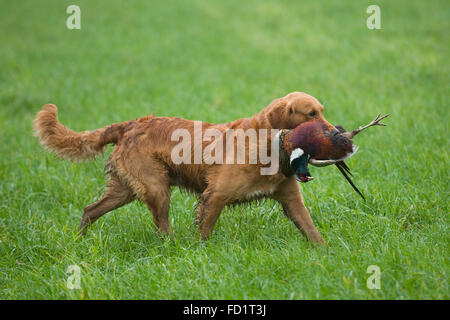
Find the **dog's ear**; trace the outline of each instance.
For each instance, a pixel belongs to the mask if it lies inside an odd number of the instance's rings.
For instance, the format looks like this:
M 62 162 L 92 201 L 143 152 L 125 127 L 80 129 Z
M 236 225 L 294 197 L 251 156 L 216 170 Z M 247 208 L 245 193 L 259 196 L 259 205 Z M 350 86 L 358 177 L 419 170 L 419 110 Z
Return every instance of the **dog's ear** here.
M 288 122 L 287 109 L 287 102 L 283 99 L 278 99 L 276 100 L 275 100 L 270 104 L 268 109 L 267 118 L 269 122 L 271 127 L 275 129 L 279 129 L 286 128 L 287 120 Z

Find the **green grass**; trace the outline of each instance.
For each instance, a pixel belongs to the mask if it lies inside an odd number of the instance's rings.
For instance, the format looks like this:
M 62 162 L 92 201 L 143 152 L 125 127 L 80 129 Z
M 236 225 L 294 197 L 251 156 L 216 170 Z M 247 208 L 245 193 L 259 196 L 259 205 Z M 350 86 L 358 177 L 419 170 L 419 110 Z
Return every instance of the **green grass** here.
M 450 6 L 448 1 L 375 1 L 381 8 L 382 30 L 366 29 L 366 7 L 374 1 L 167 1 L 158 4 L 147 1 L 0 1 L 0 224 L 0 299 L 87 299 L 92 298 L 207 299 L 448 299 L 449 245 L 449 168 L 449 34 Z M 357 183 L 368 199 L 364 203 L 334 168 L 311 168 L 316 180 L 301 187 L 316 226 L 329 245 L 324 249 L 311 245 L 283 215 L 279 205 L 269 200 L 224 210 L 209 242 L 202 242 L 194 224 L 196 198 L 173 189 L 170 215 L 174 238 L 160 238 L 155 232 L 150 212 L 137 202 L 105 215 L 84 238 L 77 238 L 76 231 L 83 208 L 103 194 L 106 177 L 102 169 L 106 155 L 89 163 L 69 163 L 43 151 L 33 136 L 32 121 L 37 111 L 46 103 L 58 104 L 60 120 L 74 130 L 92 129 L 153 113 L 159 116 L 176 116 L 213 122 L 225 122 L 257 113 L 273 99 L 294 91 L 304 91 L 317 97 L 324 104 L 328 121 L 351 129 L 372 119 L 378 113 L 391 113 L 389 127 L 370 130 L 356 138 L 361 151 L 349 161 Z M 82 8 L 82 29 L 70 31 L 65 26 L 67 5 L 76 3 Z M 81 290 L 70 290 L 66 288 L 67 266 L 75 264 L 81 267 Z M 366 286 L 368 265 L 380 266 L 382 290 L 369 290 Z

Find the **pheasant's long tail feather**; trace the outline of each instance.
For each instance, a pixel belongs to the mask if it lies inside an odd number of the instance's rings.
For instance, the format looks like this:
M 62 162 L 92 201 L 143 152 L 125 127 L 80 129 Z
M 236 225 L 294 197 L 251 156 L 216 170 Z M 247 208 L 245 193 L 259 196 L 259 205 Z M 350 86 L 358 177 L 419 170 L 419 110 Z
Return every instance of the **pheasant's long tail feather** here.
M 348 175 L 347 172 L 351 175 L 350 170 L 346 164 L 342 161 L 336 163 L 336 166 L 340 171 L 346 179 L 350 184 L 355 191 L 365 200 L 365 197 L 355 185 L 351 179 Z

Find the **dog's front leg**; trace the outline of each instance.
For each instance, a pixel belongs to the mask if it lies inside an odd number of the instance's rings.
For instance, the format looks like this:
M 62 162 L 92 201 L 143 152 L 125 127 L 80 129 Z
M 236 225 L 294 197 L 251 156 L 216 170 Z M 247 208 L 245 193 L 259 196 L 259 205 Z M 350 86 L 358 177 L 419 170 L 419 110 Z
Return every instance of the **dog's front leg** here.
M 325 242 L 314 225 L 309 213 L 303 202 L 298 183 L 293 176 L 279 186 L 275 195 L 275 199 L 280 202 L 286 215 L 291 219 L 299 230 L 309 239 L 314 242 L 325 245 Z

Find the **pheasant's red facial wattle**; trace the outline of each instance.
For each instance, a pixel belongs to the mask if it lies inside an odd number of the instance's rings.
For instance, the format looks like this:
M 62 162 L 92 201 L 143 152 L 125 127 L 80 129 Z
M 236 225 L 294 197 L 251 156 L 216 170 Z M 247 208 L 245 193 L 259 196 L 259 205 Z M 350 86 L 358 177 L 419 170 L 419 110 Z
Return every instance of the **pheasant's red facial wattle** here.
M 314 180 L 314 178 L 310 176 L 307 176 L 303 174 L 299 174 L 299 176 L 298 176 L 301 182 L 305 183 L 309 181 Z

